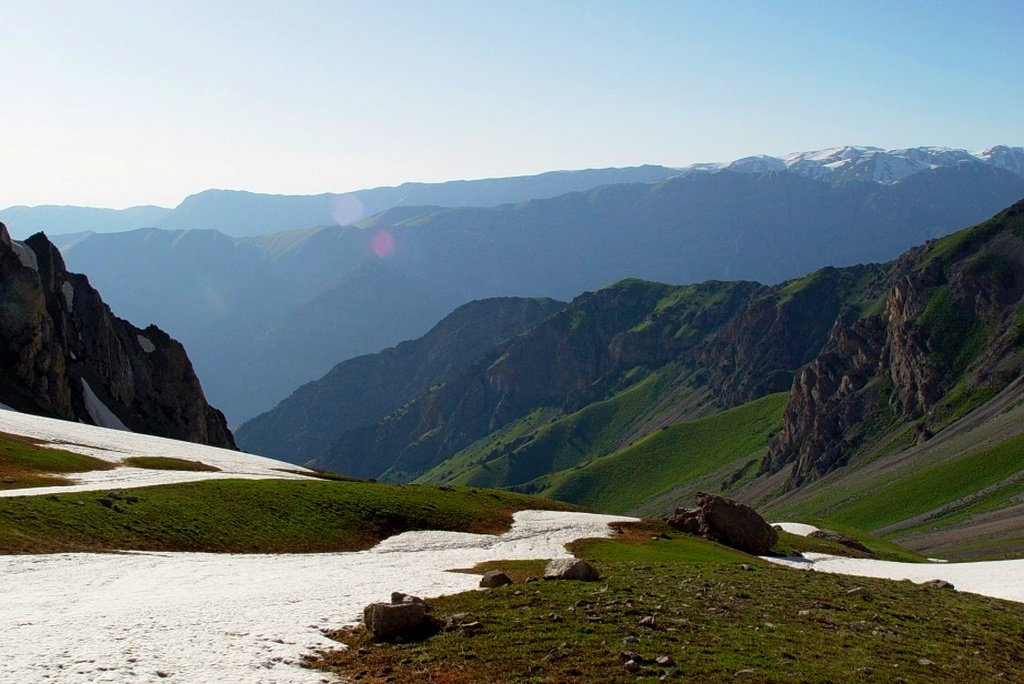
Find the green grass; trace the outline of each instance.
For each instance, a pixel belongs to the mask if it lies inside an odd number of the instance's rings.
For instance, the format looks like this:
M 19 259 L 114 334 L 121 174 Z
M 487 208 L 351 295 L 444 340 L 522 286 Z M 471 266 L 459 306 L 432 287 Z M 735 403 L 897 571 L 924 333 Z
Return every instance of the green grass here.
M 965 454 L 961 457 L 932 466 L 917 467 L 890 477 L 893 481 L 864 483 L 865 489 L 856 496 L 836 503 L 836 497 L 853 493 L 847 489 L 844 493 L 831 492 L 804 502 L 789 510 L 805 516 L 813 511 L 828 518 L 826 525 L 846 524 L 863 529 L 877 529 L 936 509 L 998 483 L 1024 469 L 1024 435 L 1019 435 L 992 447 Z
M 499 487 L 518 485 L 554 471 L 564 470 L 612 452 L 614 443 L 622 439 L 638 418 L 657 401 L 661 387 L 660 375 L 651 374 L 624 391 L 605 401 L 596 402 L 577 412 L 547 425 L 542 425 L 527 437 L 482 454 L 477 449 L 458 455 L 450 462 L 445 464 L 444 469 L 452 470 L 468 460 L 476 461 L 467 471 L 451 478 L 451 482 L 472 486 Z
M 170 457 L 144 457 L 131 457 L 124 460 L 123 464 L 127 466 L 146 469 L 181 471 L 210 472 L 218 472 L 222 469 L 201 462 Z
M 655 540 L 642 533 L 625 539 L 576 542 L 573 552 L 590 560 L 602 575 L 600 582 L 523 582 L 542 573 L 543 562 L 514 564 L 510 570 L 516 584 L 492 590 L 471 592 L 430 600 L 433 615 L 439 624 L 479 621 L 480 630 L 445 629 L 424 640 L 401 644 L 375 641 L 361 628 L 332 634 L 351 648 L 312 661 L 311 666 L 336 672 L 348 680 L 410 684 L 414 682 L 477 683 L 624 683 L 668 681 L 847 682 L 876 681 L 934 682 L 1024 681 L 1024 663 L 1019 646 L 1024 636 L 1024 605 L 899 582 L 807 572 L 774 566 L 718 546 L 678 534 Z M 637 652 L 645 660 L 638 673 L 626 672 L 622 652 Z M 867 597 L 846 593 L 857 586 L 867 588 Z M 669 655 L 673 664 L 658 666 L 654 660 Z M 654 627 L 640 626 L 640 620 L 654 615 Z
M 344 551 L 368 548 L 384 538 L 404 531 L 430 529 L 487 533 L 507 530 L 513 511 L 530 508 L 567 509 L 566 505 L 506 492 L 459 489 L 449 491 L 433 486 L 407 485 L 403 486 L 361 482 L 274 480 L 214 480 L 200 482 L 130 489 L 119 492 L 81 492 L 43 497 L 31 496 L 0 499 L 0 553 L 17 553 L 125 550 L 175 550 L 225 552 L 301 552 Z
M 607 512 L 626 512 L 667 491 L 734 463 L 739 466 L 763 454 L 771 437 L 779 427 L 787 393 L 777 393 L 727 411 L 694 421 L 676 424 L 646 436 L 631 446 L 575 469 L 554 474 L 527 484 L 521 489 L 556 499 L 576 503 Z
M 59 475 L 97 470 L 108 470 L 114 468 L 116 464 L 92 457 L 43 446 L 28 438 L 4 433 L 0 433 L 0 490 L 30 487 L 62 485 L 69 484 L 69 481 Z

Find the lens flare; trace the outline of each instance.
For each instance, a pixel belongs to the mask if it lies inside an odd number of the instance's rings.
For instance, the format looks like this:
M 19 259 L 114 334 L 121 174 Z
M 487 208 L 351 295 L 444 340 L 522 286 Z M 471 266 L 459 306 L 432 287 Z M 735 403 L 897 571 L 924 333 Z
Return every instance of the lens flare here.
M 344 194 L 336 197 L 331 204 L 331 213 L 338 226 L 344 226 L 349 225 L 365 217 L 364 207 L 362 202 L 355 196 L 351 194 Z
M 374 254 L 379 258 L 384 258 L 390 255 L 395 250 L 395 240 L 392 234 L 386 230 L 381 230 L 374 235 L 370 243 L 370 247 Z

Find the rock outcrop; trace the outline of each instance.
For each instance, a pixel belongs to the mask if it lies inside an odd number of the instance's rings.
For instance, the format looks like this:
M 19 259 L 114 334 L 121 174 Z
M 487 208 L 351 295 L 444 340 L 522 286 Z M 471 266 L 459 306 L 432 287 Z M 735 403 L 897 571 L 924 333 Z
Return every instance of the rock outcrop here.
M 5 226 L 0 223 L 0 402 L 20 411 L 224 447 L 234 448 L 234 440 L 222 414 L 208 404 L 183 346 L 154 325 L 142 330 L 115 316 L 85 276 L 68 272 L 59 252 L 41 232 L 22 242 L 12 240 Z
M 686 533 L 698 535 L 751 554 L 766 554 L 778 541 L 777 531 L 749 506 L 725 497 L 699 492 L 695 496 L 698 507 L 694 509 L 679 508 L 667 521 L 670 525 Z
M 784 424 L 760 466 L 760 473 L 776 472 L 792 463 L 787 485 L 790 489 L 844 464 L 870 431 L 871 422 L 916 421 L 918 438 L 924 441 L 965 407 L 969 397 L 995 393 L 1020 376 L 1024 363 L 1024 298 L 1024 200 L 985 223 L 908 252 L 896 262 L 880 314 L 838 320 L 821 354 L 795 377 L 784 416 Z M 954 386 L 960 387 L 955 398 L 949 395 Z

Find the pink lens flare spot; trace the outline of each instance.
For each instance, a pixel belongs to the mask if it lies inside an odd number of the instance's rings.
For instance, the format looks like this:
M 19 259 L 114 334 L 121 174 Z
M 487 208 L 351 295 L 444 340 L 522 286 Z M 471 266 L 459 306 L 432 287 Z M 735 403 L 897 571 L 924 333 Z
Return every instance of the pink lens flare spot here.
M 370 248 L 378 258 L 384 258 L 388 256 L 394 251 L 395 245 L 395 240 L 392 234 L 386 230 L 381 230 L 374 235 L 370 243 Z

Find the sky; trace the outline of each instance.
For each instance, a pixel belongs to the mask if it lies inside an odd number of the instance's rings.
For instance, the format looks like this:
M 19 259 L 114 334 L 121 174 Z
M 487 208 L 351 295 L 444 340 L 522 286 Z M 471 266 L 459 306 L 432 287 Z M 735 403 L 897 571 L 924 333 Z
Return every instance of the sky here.
M 0 205 L 68 204 L 120 208 L 141 204 L 175 205 L 188 195 L 211 187 L 294 194 L 337 192 L 407 182 L 522 175 L 552 170 L 652 164 L 675 166 L 852 144 L 889 148 L 932 145 L 978 150 L 997 144 L 1024 145 L 1024 40 L 1024 2 L 872 1 L 664 1 L 545 0 L 317 1 L 209 0 L 72 2 L 0 0 L 0 81 L 5 95 L 0 110 Z

